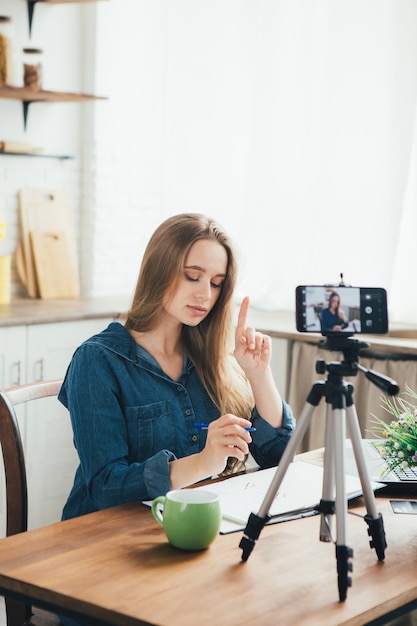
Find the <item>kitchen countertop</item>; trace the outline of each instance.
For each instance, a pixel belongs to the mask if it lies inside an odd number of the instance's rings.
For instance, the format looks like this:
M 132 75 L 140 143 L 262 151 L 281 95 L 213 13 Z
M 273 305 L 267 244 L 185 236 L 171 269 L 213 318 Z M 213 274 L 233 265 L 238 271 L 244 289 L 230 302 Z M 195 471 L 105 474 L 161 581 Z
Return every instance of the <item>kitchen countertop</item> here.
M 112 318 L 116 319 L 129 308 L 131 300 L 131 295 L 114 295 L 116 296 L 82 297 L 75 299 L 64 299 L 48 300 L 25 298 L 15 299 L 8 304 L 0 304 L 0 327 L 50 323 L 105 318 Z M 295 327 L 295 313 L 290 311 L 267 311 L 253 308 L 249 310 L 248 324 L 274 337 L 313 343 L 317 343 L 324 338 L 320 334 L 306 333 L 299 333 Z M 360 339 L 370 344 L 370 350 L 382 353 L 403 353 L 417 356 L 417 327 L 396 325 L 392 324 L 388 335 L 356 335 L 355 339 Z
M 0 304 L 0 327 L 39 324 L 72 321 L 105 318 L 116 318 L 130 307 L 131 296 L 116 295 L 101 297 L 82 297 L 74 299 L 58 299 L 50 300 L 31 298 L 14 299 L 8 304 Z
M 273 337 L 280 337 L 290 340 L 301 341 L 311 343 L 317 343 L 324 339 L 320 333 L 301 333 L 296 330 L 295 313 L 290 311 L 268 311 L 252 308 L 251 307 L 248 318 L 248 324 L 255 327 L 258 330 L 266 333 Z M 359 339 L 370 344 L 369 349 L 370 351 L 384 355 L 401 353 L 417 356 L 417 326 L 408 325 L 392 324 L 390 326 L 389 333 L 385 335 L 369 335 L 363 334 L 355 335 L 353 339 Z

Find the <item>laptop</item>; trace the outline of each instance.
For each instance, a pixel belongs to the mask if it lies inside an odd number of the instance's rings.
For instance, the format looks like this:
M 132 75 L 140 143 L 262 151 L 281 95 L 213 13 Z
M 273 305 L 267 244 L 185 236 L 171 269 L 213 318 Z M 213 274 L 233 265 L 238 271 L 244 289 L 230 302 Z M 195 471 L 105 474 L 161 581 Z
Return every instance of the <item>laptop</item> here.
M 377 442 L 381 443 L 381 440 L 373 439 L 362 439 L 362 445 L 369 477 L 373 482 L 382 483 L 385 485 L 397 485 L 404 484 L 410 486 L 414 485 L 417 486 L 417 467 L 412 468 L 410 467 L 406 468 L 398 467 L 393 470 L 390 470 L 385 460 L 376 446 Z M 346 468 L 346 473 L 355 476 L 359 476 L 350 439 L 346 440 L 346 453 L 345 458 Z

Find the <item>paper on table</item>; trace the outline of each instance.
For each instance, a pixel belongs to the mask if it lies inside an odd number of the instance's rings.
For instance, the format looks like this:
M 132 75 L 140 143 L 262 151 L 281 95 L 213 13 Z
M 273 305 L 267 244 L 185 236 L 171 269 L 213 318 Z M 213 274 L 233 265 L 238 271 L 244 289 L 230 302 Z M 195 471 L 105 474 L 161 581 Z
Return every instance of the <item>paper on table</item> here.
M 195 489 L 209 490 L 218 494 L 221 506 L 222 516 L 222 522 L 220 530 L 222 534 L 239 531 L 245 529 L 250 513 L 258 513 L 267 492 L 278 468 L 274 467 L 245 474 L 233 476 L 223 481 L 209 483 Z M 277 523 L 314 514 L 322 496 L 323 467 L 302 461 L 293 461 L 288 467 L 276 496 L 270 508 L 269 513 L 272 517 L 269 523 Z M 362 486 L 359 478 L 351 475 L 345 474 L 345 480 L 346 498 L 351 499 L 362 494 Z M 376 490 L 382 487 L 380 483 L 371 482 L 372 489 Z M 151 501 L 142 503 L 150 507 Z
M 226 480 L 196 488 L 209 490 L 218 494 L 220 501 L 223 519 L 221 532 L 232 532 L 240 529 L 244 529 L 250 514 L 258 512 L 276 472 L 276 468 L 268 469 L 233 477 Z M 323 467 L 300 461 L 295 461 L 289 465 L 276 496 L 268 513 L 275 518 L 271 520 L 272 523 L 296 517 L 303 517 L 314 512 L 322 497 Z M 346 474 L 345 479 L 346 495 L 348 499 L 361 495 L 362 489 L 359 478 Z

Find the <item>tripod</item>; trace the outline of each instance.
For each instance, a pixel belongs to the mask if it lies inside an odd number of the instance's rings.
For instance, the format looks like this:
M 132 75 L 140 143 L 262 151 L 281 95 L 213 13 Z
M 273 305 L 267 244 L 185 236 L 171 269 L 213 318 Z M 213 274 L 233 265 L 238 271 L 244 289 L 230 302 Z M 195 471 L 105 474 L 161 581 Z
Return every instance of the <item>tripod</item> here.
M 349 574 L 352 570 L 353 550 L 346 545 L 346 529 L 347 507 L 345 480 L 345 454 L 346 420 L 348 427 L 367 512 L 364 519 L 368 526 L 367 532 L 371 538 L 370 547 L 375 549 L 379 561 L 384 560 L 387 546 L 382 516 L 377 510 L 375 497 L 367 471 L 358 420 L 353 400 L 353 385 L 343 382 L 343 376 L 354 376 L 359 371 L 363 372 L 370 381 L 390 395 L 398 394 L 399 388 L 396 382 L 358 364 L 359 352 L 370 344 L 345 337 L 330 336 L 319 344 L 323 348 L 343 353 L 344 360 L 327 363 L 320 359 L 316 364 L 316 372 L 322 374 L 328 372 L 327 380 L 314 383 L 298 421 L 296 430 L 286 448 L 279 465 L 257 514 L 251 513 L 239 546 L 243 550 L 242 561 L 247 561 L 263 527 L 270 519 L 269 510 L 277 494 L 285 474 L 310 423 L 315 407 L 319 405 L 321 398 L 326 397 L 326 416 L 322 498 L 317 510 L 321 514 L 320 531 L 320 541 L 331 542 L 331 515 L 336 514 L 336 554 L 338 581 L 339 601 L 345 601 L 351 581 Z

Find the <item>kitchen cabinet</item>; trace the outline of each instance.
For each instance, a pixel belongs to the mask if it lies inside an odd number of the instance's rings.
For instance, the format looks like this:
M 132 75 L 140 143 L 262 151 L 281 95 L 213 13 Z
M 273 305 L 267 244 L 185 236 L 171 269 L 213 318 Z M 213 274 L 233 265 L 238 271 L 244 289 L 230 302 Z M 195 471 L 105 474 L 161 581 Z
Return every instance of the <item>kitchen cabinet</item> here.
M 17 407 L 17 412 L 25 454 L 28 478 L 29 506 L 29 528 L 39 527 L 60 520 L 62 508 L 71 487 L 77 462 L 77 456 L 73 446 L 71 426 L 68 411 L 54 398 L 40 399 L 30 405 Z M 63 377 L 75 349 L 88 337 L 104 329 L 114 318 L 99 318 L 86 320 L 16 326 L 0 328 L 0 383 L 5 387 L 37 380 Z M 3 498 L 0 498 L 0 508 L 1 532 L 4 536 L 5 523 L 4 516 L 5 505 Z M 3 482 L 0 481 L 0 490 L 4 496 Z
M 26 359 L 26 332 L 22 331 L 22 327 L 18 326 L 16 327 L 6 327 L 0 328 L 0 385 L 4 388 L 20 384 L 24 381 L 25 375 L 24 370 Z
M 72 440 L 72 432 L 68 411 L 54 398 L 48 398 L 30 404 L 27 408 L 24 439 L 28 479 L 29 505 L 29 528 L 39 527 L 59 520 L 63 506 L 71 488 L 78 461 Z M 85 339 L 104 329 L 111 320 L 100 319 L 83 321 L 34 325 L 27 328 L 27 380 L 42 380 L 63 377 L 74 351 Z

